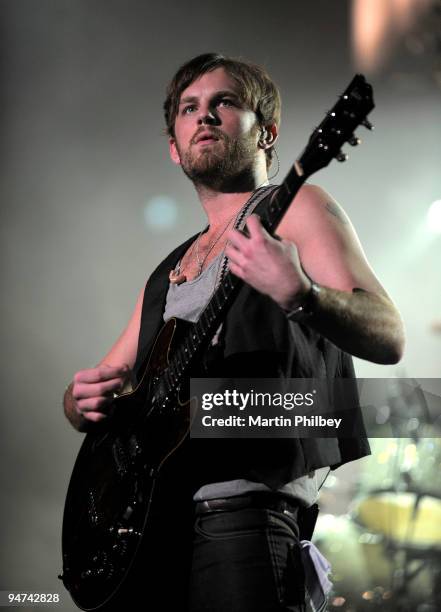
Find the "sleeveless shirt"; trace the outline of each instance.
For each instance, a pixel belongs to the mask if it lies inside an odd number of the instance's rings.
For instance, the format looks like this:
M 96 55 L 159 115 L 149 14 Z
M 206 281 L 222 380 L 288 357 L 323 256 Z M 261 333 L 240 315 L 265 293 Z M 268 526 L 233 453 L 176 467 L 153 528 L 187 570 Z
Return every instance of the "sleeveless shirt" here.
M 209 300 L 216 287 L 216 282 L 224 253 L 220 253 L 199 276 L 192 280 L 179 284 L 170 284 L 167 294 L 164 315 L 164 323 L 173 317 L 192 322 L 196 322 Z M 267 485 L 244 479 L 238 479 L 224 482 L 208 483 L 199 488 L 194 495 L 194 500 L 198 501 L 236 496 L 252 492 L 267 492 L 272 491 Z M 293 480 L 279 488 L 278 492 L 302 502 L 307 506 L 311 505 L 317 500 L 318 492 L 316 477 L 314 472 Z
M 347 378 L 349 383 L 355 376 L 351 357 L 306 325 L 289 321 L 280 307 L 270 298 L 244 284 L 225 317 L 217 344 L 208 349 L 203 364 L 204 375 L 210 378 L 280 378 L 281 382 L 288 378 Z M 371 452 L 365 435 L 355 379 L 349 391 L 345 388 L 344 404 L 351 407 L 353 434 L 346 438 L 233 439 L 191 439 L 182 444 L 176 452 L 175 466 L 188 481 L 187 485 L 193 495 L 206 484 L 242 480 L 262 483 L 276 491 L 288 483 L 317 469 L 328 466 L 334 469 L 345 463 L 363 457 Z M 142 309 L 137 356 L 133 373 L 139 379 L 144 371 L 156 336 L 163 324 L 163 317 L 169 286 L 169 274 L 195 239 L 197 234 L 176 248 L 154 271 L 147 282 Z M 334 405 L 335 412 L 340 406 Z

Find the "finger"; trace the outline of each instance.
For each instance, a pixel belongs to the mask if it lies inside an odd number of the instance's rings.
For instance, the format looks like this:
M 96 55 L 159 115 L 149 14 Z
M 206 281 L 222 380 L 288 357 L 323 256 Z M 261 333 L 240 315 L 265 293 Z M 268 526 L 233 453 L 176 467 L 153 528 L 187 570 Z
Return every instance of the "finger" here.
M 119 366 L 111 366 L 106 364 L 102 364 L 94 368 L 82 370 L 76 373 L 74 377 L 74 382 L 78 382 L 93 383 L 111 379 L 122 376 L 127 376 L 130 370 L 129 366 L 126 364 Z
M 234 263 L 240 266 L 243 266 L 245 262 L 245 257 L 243 253 L 232 246 L 227 244 L 226 248 L 225 249 L 225 255 L 228 257 L 229 261 Z
M 251 238 L 256 237 L 262 238 L 270 236 L 263 226 L 258 215 L 252 213 L 247 219 L 246 224 L 248 228 Z
M 282 243 L 284 246 L 287 252 L 291 258 L 295 257 L 295 260 L 298 260 L 299 256 L 297 247 L 295 243 L 291 241 L 286 239 L 282 239 Z
M 101 376 L 101 380 L 109 380 L 113 378 L 123 378 L 125 379 L 129 377 L 131 370 L 129 364 L 123 364 L 115 366 L 103 363 L 96 367 L 99 369 Z
M 121 390 L 124 384 L 124 380 L 120 378 L 115 378 L 108 381 L 104 381 L 96 383 L 74 383 L 72 390 L 72 395 L 76 400 L 95 397 L 105 396 L 109 396 Z
M 234 246 L 237 250 L 245 249 L 248 245 L 249 239 L 245 236 L 239 231 L 233 228 L 230 231 L 228 235 L 228 242 Z
M 89 413 L 84 413 L 83 416 L 86 420 L 94 422 L 99 422 L 109 417 L 107 416 L 109 415 L 97 412 L 87 412 Z
M 92 412 L 97 412 L 105 414 L 109 414 L 113 408 L 113 401 L 108 397 L 95 397 L 93 398 L 88 398 L 77 401 L 77 410 L 80 414 L 84 414 Z
M 229 270 L 236 276 L 240 278 L 244 278 L 244 273 L 242 268 L 238 265 L 233 262 L 230 261 L 229 264 Z

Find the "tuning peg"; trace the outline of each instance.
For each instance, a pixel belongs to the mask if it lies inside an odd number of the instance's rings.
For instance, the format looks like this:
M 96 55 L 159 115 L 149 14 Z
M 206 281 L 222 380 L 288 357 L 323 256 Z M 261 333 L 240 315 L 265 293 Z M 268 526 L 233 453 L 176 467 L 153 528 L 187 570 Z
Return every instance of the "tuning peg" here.
M 352 134 L 348 140 L 349 144 L 352 146 L 356 146 L 360 144 L 361 144 L 361 139 L 359 138 L 353 134 Z
M 373 130 L 374 128 L 373 124 L 371 123 L 366 119 L 364 119 L 361 123 L 363 126 L 369 130 Z
M 336 158 L 339 162 L 343 162 L 347 160 L 348 159 L 348 155 L 343 152 L 341 150 L 337 153 Z

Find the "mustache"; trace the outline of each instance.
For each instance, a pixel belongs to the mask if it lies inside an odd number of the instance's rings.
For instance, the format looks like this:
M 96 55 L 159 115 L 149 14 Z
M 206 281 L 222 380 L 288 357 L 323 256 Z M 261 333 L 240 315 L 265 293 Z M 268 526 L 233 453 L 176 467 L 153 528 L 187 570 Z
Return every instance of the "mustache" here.
M 192 138 L 190 144 L 195 144 L 197 140 L 201 133 L 209 133 L 214 137 L 220 140 L 225 140 L 225 136 L 223 132 L 217 128 L 210 128 L 208 131 L 206 127 L 203 127 L 196 132 Z

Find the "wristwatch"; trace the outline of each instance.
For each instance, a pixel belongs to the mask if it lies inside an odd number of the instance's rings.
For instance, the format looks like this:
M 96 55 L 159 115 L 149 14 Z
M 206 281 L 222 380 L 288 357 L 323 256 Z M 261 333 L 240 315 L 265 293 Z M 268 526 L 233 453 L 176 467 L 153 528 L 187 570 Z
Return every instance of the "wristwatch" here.
M 289 320 L 297 322 L 302 322 L 306 320 L 315 312 L 317 303 L 318 296 L 321 291 L 321 288 L 318 284 L 311 280 L 311 286 L 302 303 L 290 311 L 286 311 L 286 315 Z

